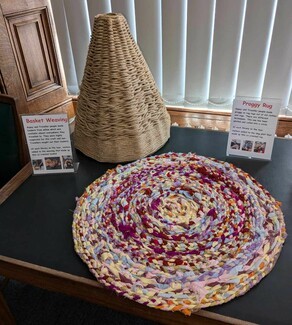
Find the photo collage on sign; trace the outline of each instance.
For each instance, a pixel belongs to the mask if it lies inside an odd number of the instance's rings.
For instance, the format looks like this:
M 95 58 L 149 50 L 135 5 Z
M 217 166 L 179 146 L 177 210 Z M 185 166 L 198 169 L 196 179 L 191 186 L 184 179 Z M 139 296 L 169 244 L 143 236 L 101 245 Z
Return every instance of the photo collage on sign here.
M 36 159 L 32 160 L 32 164 L 33 168 L 35 171 L 42 170 L 49 170 L 68 169 L 74 169 L 73 158 L 70 154 L 66 156 L 56 157 L 45 157 L 43 161 L 43 159 Z
M 255 143 L 252 141 L 248 140 L 244 140 L 241 148 L 241 142 L 243 142 L 239 139 L 232 139 L 230 144 L 230 148 L 234 150 L 241 150 L 250 152 L 252 151 L 256 153 L 265 153 L 266 143 L 266 142 L 255 141 Z
M 35 174 L 43 174 L 66 173 L 75 172 L 72 148 L 67 114 L 63 113 L 59 114 L 22 115 L 22 120 L 29 151 L 34 175 Z

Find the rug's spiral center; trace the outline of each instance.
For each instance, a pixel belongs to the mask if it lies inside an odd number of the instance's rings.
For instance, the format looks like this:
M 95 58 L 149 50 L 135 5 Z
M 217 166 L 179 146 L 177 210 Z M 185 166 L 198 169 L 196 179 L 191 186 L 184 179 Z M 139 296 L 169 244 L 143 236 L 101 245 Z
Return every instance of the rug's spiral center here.
M 171 194 L 166 197 L 161 199 L 157 210 L 159 211 L 161 218 L 170 222 L 177 226 L 181 225 L 188 226 L 191 221 L 195 223 L 199 223 L 200 219 L 198 218 L 197 214 L 199 207 L 197 203 L 179 194 Z

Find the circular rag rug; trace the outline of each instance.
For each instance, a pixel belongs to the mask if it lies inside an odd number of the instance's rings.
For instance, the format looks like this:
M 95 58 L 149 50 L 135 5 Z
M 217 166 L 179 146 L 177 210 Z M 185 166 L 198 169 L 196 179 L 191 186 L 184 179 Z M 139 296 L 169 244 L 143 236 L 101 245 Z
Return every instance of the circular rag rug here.
M 189 315 L 198 309 L 224 303 L 246 292 L 271 271 L 279 255 L 286 236 L 284 220 L 279 204 L 257 181 L 248 174 L 231 164 L 191 153 L 169 153 L 143 159 L 108 171 L 90 185 L 79 199 L 74 213 L 73 230 L 75 249 L 99 282 L 121 295 L 148 306 L 164 310 L 179 311 Z

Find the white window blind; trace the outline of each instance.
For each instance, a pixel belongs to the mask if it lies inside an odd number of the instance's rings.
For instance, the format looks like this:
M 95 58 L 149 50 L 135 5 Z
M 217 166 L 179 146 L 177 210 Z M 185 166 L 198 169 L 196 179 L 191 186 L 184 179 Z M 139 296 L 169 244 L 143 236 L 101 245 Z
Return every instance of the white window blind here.
M 186 72 L 185 100 L 190 106 L 195 105 L 202 105 L 208 101 L 211 72 L 212 53 L 213 45 L 213 34 L 215 18 L 215 10 L 216 0 L 196 0 L 194 1 L 189 1 L 188 6 L 187 35 L 187 39 Z
M 105 13 L 112 12 L 111 1 L 109 0 L 97 0 L 99 1 L 93 0 L 87 0 L 88 11 L 89 15 L 90 23 L 91 28 L 92 28 L 94 20 L 95 15 L 98 13 L 100 14 Z
M 140 17 L 136 21 L 136 25 L 137 39 L 140 48 L 144 56 L 147 60 L 148 65 L 153 75 L 157 85 L 160 91 L 162 91 L 162 29 L 161 18 L 162 20 L 161 11 L 161 0 L 135 0 L 135 12 L 137 17 Z
M 184 0 L 179 1 L 175 0 L 162 0 L 162 42 L 163 48 L 162 52 L 163 72 L 163 83 L 162 92 L 165 100 L 171 102 L 182 102 L 184 98 L 185 86 L 185 76 L 186 54 L 186 36 L 187 14 L 187 5 L 188 1 Z
M 216 1 L 215 22 L 213 35 L 213 45 L 212 58 L 211 75 L 209 95 L 209 101 L 215 104 L 230 105 L 231 100 L 234 99 L 237 80 L 241 46 L 242 36 L 244 25 L 245 10 L 246 4 L 246 0 L 239 0 L 235 1 L 231 0 L 222 0 L 220 1 Z
M 117 0 L 51 0 L 69 93 L 77 94 L 82 79 L 94 16 L 98 14 L 110 12 L 120 12 L 126 17 L 132 34 L 140 47 L 166 103 L 205 108 L 230 108 L 234 96 L 280 98 L 282 102 L 282 114 L 292 115 L 292 18 L 292 0 Z
M 292 90 L 291 88 L 290 94 L 289 98 L 290 97 L 286 112 L 286 115 L 291 116 L 292 116 Z
M 87 0 L 64 0 L 64 6 L 66 15 L 67 25 L 69 30 L 69 34 L 71 42 L 72 52 L 74 60 L 76 71 L 78 85 L 80 85 L 82 80 L 85 63 L 87 54 L 88 46 L 90 39 L 91 30 L 87 5 Z

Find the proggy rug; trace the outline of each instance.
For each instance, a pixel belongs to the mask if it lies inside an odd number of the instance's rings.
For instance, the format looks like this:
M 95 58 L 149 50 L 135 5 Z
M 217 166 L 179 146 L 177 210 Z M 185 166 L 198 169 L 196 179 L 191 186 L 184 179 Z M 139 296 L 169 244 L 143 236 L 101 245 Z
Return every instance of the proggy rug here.
M 250 175 L 230 164 L 190 153 L 169 153 L 142 159 L 109 171 L 90 185 L 79 199 L 74 213 L 73 234 L 76 251 L 99 281 L 117 293 L 145 305 L 163 310 L 180 311 L 188 315 L 199 309 L 224 303 L 248 291 L 270 272 L 277 260 L 286 236 L 284 220 L 279 203 Z

